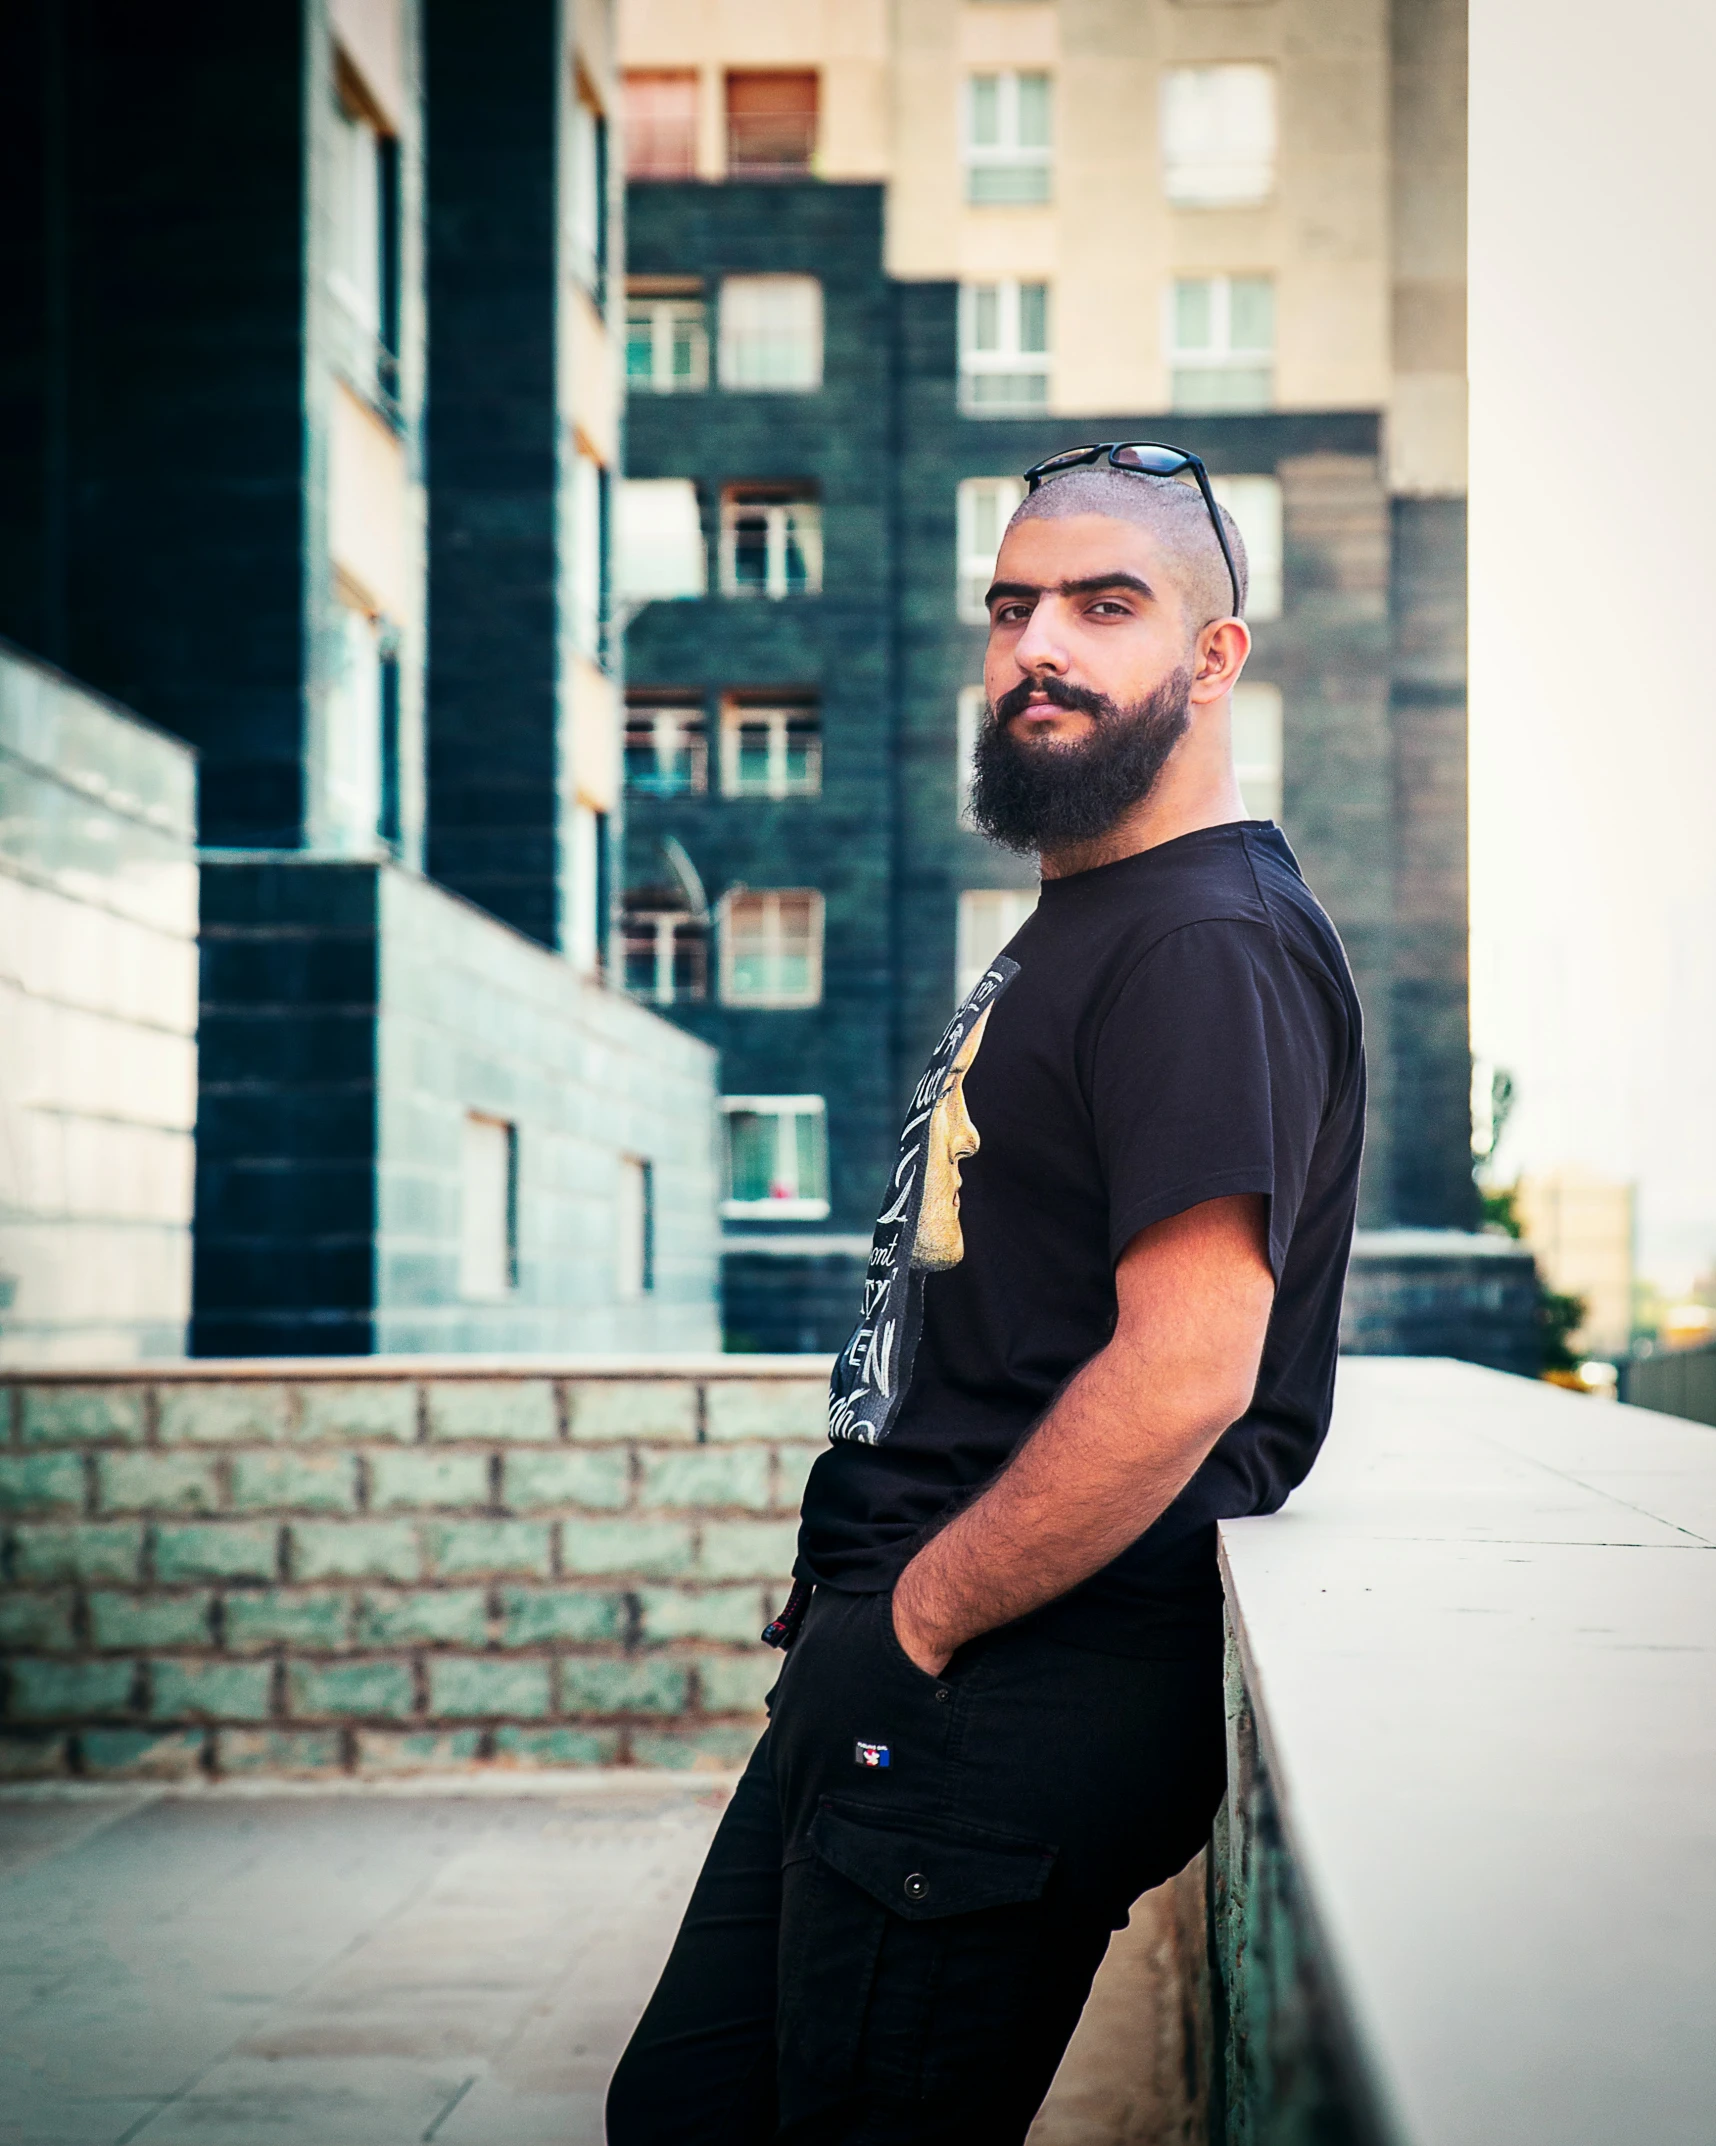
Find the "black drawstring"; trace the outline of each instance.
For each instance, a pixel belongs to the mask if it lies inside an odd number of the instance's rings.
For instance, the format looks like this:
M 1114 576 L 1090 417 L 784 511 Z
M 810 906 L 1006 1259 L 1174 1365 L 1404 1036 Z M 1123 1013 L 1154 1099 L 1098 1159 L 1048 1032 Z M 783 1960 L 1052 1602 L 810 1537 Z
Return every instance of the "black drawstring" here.
M 778 1616 L 761 1633 L 762 1642 L 785 1651 L 792 1645 L 804 1616 L 813 1590 L 812 1582 L 795 1578 L 786 1602 Z

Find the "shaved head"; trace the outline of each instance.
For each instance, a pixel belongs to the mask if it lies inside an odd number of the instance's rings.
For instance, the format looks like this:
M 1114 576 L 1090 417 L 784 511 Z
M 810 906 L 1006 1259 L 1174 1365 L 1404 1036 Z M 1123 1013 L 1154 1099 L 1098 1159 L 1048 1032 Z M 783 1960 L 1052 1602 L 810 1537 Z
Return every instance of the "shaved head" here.
M 1098 516 L 1135 523 L 1149 530 L 1167 557 L 1185 609 L 1187 626 L 1193 634 L 1212 621 L 1234 615 L 1233 588 L 1203 497 L 1196 487 L 1179 480 L 1125 472 L 1100 463 L 1045 480 L 1015 511 L 1008 528 L 1026 520 Z M 1232 515 L 1218 505 L 1237 570 L 1241 613 L 1247 591 L 1248 571 L 1244 542 Z

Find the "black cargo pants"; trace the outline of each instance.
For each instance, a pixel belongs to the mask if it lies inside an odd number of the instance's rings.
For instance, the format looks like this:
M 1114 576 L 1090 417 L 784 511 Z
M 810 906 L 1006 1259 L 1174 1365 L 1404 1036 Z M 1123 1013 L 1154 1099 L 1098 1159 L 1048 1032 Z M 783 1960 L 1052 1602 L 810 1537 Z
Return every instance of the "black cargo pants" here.
M 775 1691 L 769 1723 L 716 1835 L 664 1973 L 613 2079 L 608 2104 L 609 2146 L 1008 2146 L 1024 2138 L 1072 2032 L 1110 1936 L 1140 1893 L 1181 1869 L 1205 1840 L 1222 1793 L 1225 1755 L 1219 1626 L 1209 1620 L 1165 1634 L 1150 1660 L 1094 1652 L 1053 1641 L 1027 1620 L 964 1647 L 939 1677 L 922 1672 L 897 1644 L 889 1597 L 817 1589 Z

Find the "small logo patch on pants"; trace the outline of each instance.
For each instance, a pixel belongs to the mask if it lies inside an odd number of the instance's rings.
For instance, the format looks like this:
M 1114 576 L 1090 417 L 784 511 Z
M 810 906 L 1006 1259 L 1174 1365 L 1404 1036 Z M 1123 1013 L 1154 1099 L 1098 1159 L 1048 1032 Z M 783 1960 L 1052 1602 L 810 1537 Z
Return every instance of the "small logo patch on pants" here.
M 890 1764 L 890 1749 L 888 1744 L 858 1740 L 855 1745 L 855 1763 L 870 1768 L 888 1768 Z

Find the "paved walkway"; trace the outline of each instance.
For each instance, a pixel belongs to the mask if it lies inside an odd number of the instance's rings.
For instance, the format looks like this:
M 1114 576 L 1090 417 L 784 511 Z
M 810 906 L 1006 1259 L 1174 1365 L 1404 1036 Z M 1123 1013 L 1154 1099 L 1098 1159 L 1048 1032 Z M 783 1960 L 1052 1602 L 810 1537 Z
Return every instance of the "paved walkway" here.
M 602 1775 L 505 1794 L 481 1788 L 176 1794 L 100 1790 L 0 1798 L 0 2146 L 493 2146 L 600 2146 L 604 2083 L 656 1973 L 727 1791 L 705 1779 Z M 1147 2003 L 1149 1920 L 1134 1918 L 1138 1941 L 1112 1955 L 1083 2037 L 1032 2140 L 1058 2146 L 1156 2138 L 1124 2086 L 1139 2003 Z

